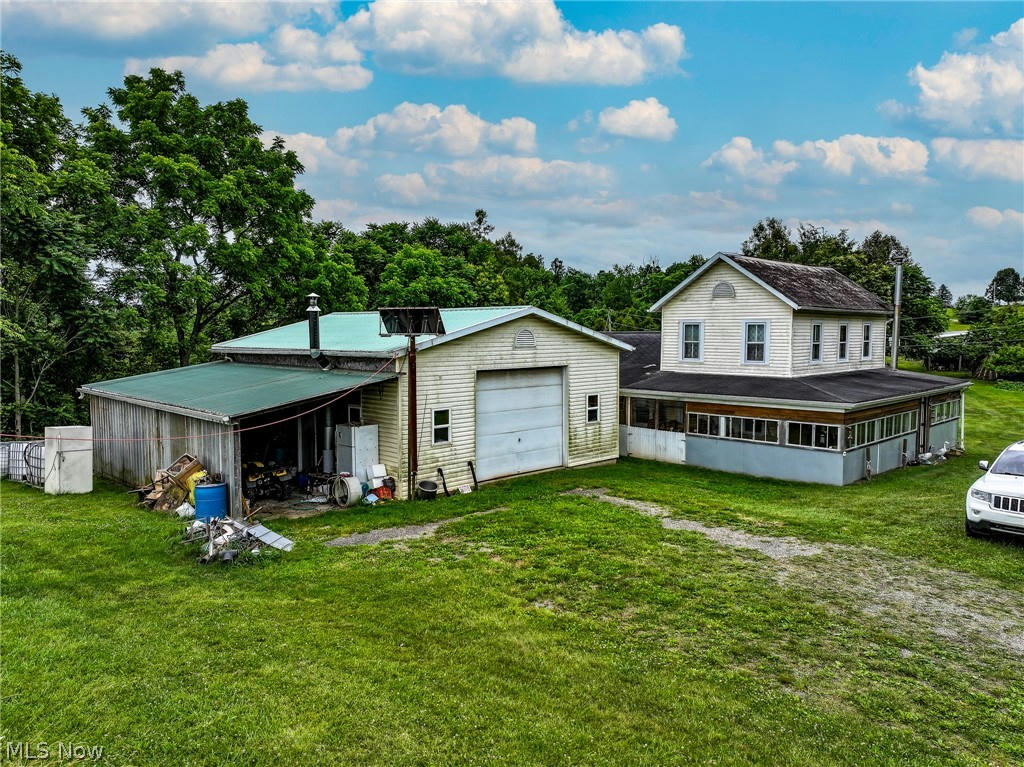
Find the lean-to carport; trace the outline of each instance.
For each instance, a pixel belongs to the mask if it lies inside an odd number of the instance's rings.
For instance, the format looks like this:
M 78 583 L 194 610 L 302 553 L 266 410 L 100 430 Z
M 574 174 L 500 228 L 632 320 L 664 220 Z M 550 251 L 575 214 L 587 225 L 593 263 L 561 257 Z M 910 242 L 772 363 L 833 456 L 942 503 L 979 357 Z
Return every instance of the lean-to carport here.
M 135 487 L 150 482 L 156 470 L 167 465 L 186 452 L 196 456 L 209 471 L 222 474 L 229 485 L 232 515 L 241 513 L 241 432 L 243 419 L 264 413 L 263 424 L 273 411 L 282 411 L 282 418 L 292 418 L 299 405 L 315 407 L 354 390 L 394 378 L 396 374 L 286 367 L 220 361 L 84 385 L 80 391 L 89 395 L 94 444 L 94 466 L 98 474 Z

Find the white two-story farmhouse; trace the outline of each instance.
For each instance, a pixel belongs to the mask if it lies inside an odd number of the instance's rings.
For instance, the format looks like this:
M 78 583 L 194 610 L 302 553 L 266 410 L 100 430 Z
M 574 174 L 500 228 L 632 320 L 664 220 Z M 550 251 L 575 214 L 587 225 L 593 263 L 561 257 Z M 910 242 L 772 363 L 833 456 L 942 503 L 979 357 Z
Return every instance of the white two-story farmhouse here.
M 833 269 L 719 253 L 650 308 L 662 316 L 661 332 L 611 334 L 636 348 L 623 354 L 620 370 L 620 453 L 762 476 L 842 485 L 913 462 L 923 453 L 963 444 L 962 395 L 968 381 L 890 370 L 885 365 L 886 327 L 890 305 Z

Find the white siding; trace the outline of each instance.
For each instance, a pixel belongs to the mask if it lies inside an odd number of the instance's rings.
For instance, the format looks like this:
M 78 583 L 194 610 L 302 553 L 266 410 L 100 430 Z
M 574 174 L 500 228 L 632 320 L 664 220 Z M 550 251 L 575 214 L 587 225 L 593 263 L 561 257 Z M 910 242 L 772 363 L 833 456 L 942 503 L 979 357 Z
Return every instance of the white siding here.
M 826 315 L 815 315 L 796 313 L 793 318 L 792 333 L 793 361 L 793 376 L 800 376 L 884 367 L 884 350 L 886 335 L 886 320 L 878 316 Z M 822 352 L 822 362 L 810 362 L 811 325 L 816 322 L 821 322 L 823 327 Z M 848 353 L 846 362 L 838 361 L 839 326 L 842 322 L 848 324 Z M 861 357 L 864 323 L 871 323 L 872 356 L 867 359 Z
M 442 467 L 450 490 L 473 481 L 467 462 L 475 459 L 476 417 L 476 371 L 541 367 L 567 367 L 567 451 L 569 467 L 618 458 L 618 399 L 619 349 L 537 318 L 527 318 L 473 334 L 420 352 L 417 359 L 419 478 L 437 480 L 437 468 Z M 404 359 L 400 360 L 400 382 L 384 385 L 385 398 L 379 401 L 373 386 L 363 394 L 364 420 L 381 424 L 381 459 L 398 481 L 399 491 L 404 494 L 407 458 L 405 445 L 407 380 Z M 440 445 L 432 445 L 431 414 L 436 408 L 451 408 L 451 442 Z M 601 409 L 599 422 L 586 422 L 586 395 L 599 394 Z M 515 349 L 515 334 L 525 327 L 534 333 L 536 348 Z
M 786 303 L 725 263 L 718 263 L 662 308 L 662 369 L 671 371 L 747 375 L 790 376 L 791 370 L 792 310 Z M 744 321 L 765 320 L 770 323 L 769 364 L 743 364 Z M 680 361 L 679 326 L 681 320 L 695 320 L 704 322 L 703 358 L 701 362 L 685 362 Z M 723 280 L 730 282 L 735 290 L 736 298 L 711 298 L 714 285 Z

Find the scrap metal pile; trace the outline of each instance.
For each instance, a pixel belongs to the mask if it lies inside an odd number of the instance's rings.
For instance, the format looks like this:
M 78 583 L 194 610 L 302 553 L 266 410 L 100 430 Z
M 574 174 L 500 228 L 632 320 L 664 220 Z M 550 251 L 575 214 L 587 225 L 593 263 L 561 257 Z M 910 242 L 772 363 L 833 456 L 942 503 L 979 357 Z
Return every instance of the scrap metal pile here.
M 193 521 L 186 527 L 182 543 L 187 544 L 202 543 L 199 562 L 205 564 L 215 561 L 231 561 L 245 553 L 258 554 L 262 547 L 268 547 L 286 552 L 291 551 L 294 545 L 293 541 L 282 536 L 259 524 L 252 525 L 229 518 L 217 518 L 206 521 Z

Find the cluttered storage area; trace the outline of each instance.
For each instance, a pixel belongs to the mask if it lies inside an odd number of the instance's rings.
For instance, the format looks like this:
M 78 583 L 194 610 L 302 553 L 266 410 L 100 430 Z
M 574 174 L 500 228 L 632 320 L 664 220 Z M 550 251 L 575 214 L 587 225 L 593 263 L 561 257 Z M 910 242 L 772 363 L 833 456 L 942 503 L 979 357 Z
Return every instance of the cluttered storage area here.
M 351 506 L 366 497 L 390 498 L 396 483 L 379 459 L 379 426 L 364 419 L 363 397 L 379 396 L 379 388 L 396 374 L 264 365 L 219 361 L 82 386 L 82 392 L 90 397 L 95 473 L 141 490 L 142 499 L 169 512 L 185 500 L 195 498 L 198 485 L 204 497 L 223 498 L 224 512 L 236 518 L 247 516 L 256 506 L 287 502 L 292 498 L 313 498 Z M 224 487 L 215 494 L 207 490 L 214 487 Z

